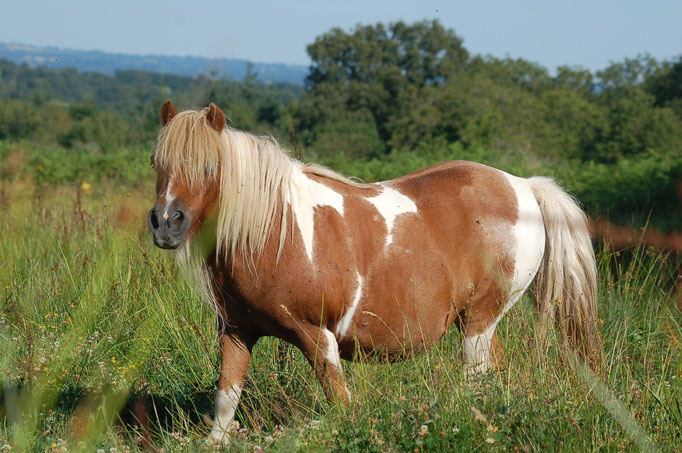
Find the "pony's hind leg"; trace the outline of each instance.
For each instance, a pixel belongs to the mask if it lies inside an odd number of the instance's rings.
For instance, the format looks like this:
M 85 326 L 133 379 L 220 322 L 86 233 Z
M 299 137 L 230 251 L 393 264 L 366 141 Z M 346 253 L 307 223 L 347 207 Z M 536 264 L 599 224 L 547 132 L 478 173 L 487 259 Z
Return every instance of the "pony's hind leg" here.
M 336 401 L 346 404 L 350 401 L 350 393 L 347 387 L 340 358 L 338 343 L 333 333 L 325 328 L 313 327 L 305 330 L 296 343 L 315 371 L 317 377 L 323 387 L 327 399 L 331 401 Z
M 233 333 L 226 333 L 221 335 L 220 341 L 221 345 L 221 371 L 217 386 L 215 415 L 210 435 L 216 441 L 224 444 L 229 443 L 229 434 L 231 430 L 235 414 L 250 361 L 253 342 L 244 340 L 240 335 Z

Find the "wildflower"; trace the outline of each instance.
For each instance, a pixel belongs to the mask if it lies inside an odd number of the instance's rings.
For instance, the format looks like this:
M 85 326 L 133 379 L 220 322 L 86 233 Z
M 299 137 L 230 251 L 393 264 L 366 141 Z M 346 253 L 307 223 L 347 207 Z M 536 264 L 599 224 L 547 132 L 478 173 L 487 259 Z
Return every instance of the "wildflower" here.
M 429 435 L 429 430 L 427 425 L 423 424 L 422 426 L 421 424 L 419 431 L 417 435 L 419 437 L 424 437 Z
M 92 186 L 88 183 L 86 182 L 82 182 L 81 187 L 83 191 L 88 192 L 89 192 Z
M 489 424 L 486 429 L 488 431 L 493 432 L 497 432 L 499 428 L 496 426 L 491 425 L 493 424 Z
M 487 437 L 485 440 L 485 442 L 489 444 L 494 444 L 496 440 L 491 437 Z

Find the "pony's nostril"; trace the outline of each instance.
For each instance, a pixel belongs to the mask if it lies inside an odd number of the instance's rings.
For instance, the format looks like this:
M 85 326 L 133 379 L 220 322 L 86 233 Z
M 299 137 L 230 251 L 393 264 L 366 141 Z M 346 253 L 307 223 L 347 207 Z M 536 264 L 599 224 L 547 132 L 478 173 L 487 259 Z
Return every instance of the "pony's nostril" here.
M 153 229 L 155 230 L 159 228 L 159 220 L 157 215 L 155 211 L 152 211 L 150 215 L 150 222 Z
M 168 226 L 171 228 L 176 229 L 180 229 L 182 226 L 184 222 L 185 216 L 184 212 L 182 210 L 178 209 L 170 218 L 168 221 Z

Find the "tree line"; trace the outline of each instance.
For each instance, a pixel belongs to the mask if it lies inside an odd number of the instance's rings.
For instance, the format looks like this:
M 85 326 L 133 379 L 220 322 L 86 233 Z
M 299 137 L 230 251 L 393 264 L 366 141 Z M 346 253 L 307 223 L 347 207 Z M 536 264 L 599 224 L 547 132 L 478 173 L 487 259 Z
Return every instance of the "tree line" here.
M 119 71 L 113 76 L 29 67 L 0 60 L 0 141 L 28 141 L 70 150 L 88 147 L 102 153 L 114 153 L 122 147 L 150 146 L 158 130 L 157 107 L 168 97 L 181 107 L 204 106 L 214 101 L 226 111 L 234 127 L 272 135 L 289 147 L 294 132 L 306 159 L 318 160 L 370 180 L 395 176 L 442 159 L 461 158 L 477 160 L 525 175 L 542 172 L 555 175 L 568 184 L 592 212 L 605 213 L 625 221 L 636 218 L 643 222 L 650 216 L 666 229 L 682 224 L 675 187 L 682 175 L 682 60 L 658 61 L 645 54 L 614 63 L 596 73 L 580 68 L 563 66 L 553 76 L 547 69 L 526 60 L 473 55 L 466 50 L 461 38 L 435 20 L 407 24 L 402 22 L 361 26 L 349 31 L 333 29 L 317 38 L 307 49 L 312 62 L 304 86 L 264 83 L 251 72 L 240 82 L 201 76 L 194 78 L 137 71 Z

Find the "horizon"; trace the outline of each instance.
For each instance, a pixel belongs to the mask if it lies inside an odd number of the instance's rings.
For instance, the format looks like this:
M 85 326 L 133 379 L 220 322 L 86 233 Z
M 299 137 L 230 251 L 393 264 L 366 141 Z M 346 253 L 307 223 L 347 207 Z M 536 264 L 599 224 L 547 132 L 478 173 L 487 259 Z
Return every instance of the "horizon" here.
M 159 57 L 182 58 L 196 58 L 219 61 L 220 60 L 235 60 L 244 61 L 256 64 L 265 64 L 299 66 L 308 66 L 303 64 L 280 62 L 282 61 L 257 61 L 244 58 L 234 57 L 207 57 L 199 55 L 181 54 L 142 53 L 135 53 L 108 51 L 95 48 L 75 48 L 50 45 L 41 45 L 19 42 L 0 41 L 0 45 L 11 46 L 23 46 L 31 50 L 44 49 L 56 49 L 62 51 L 89 52 L 97 52 L 112 55 L 125 55 L 139 57 Z
M 646 53 L 659 61 L 669 61 L 678 57 L 682 48 L 682 28 L 675 25 L 682 14 L 682 3 L 668 2 L 651 7 L 632 0 L 623 2 L 609 1 L 593 4 L 585 0 L 566 5 L 549 5 L 537 0 L 510 5 L 500 0 L 490 0 L 473 5 L 443 4 L 439 1 L 427 0 L 418 3 L 363 2 L 351 0 L 345 4 L 322 5 L 309 0 L 292 5 L 282 5 L 273 1 L 231 5 L 197 1 L 190 10 L 178 0 L 141 2 L 125 0 L 115 5 L 94 5 L 83 0 L 57 4 L 42 0 L 12 3 L 0 20 L 0 41 L 10 44 L 143 56 L 165 56 L 247 60 L 251 62 L 307 66 L 311 64 L 305 47 L 334 27 L 349 32 L 358 25 L 403 21 L 407 23 L 435 19 L 462 38 L 464 47 L 473 55 L 520 59 L 538 64 L 554 74 L 559 66 L 580 67 L 595 72 L 614 62 Z

